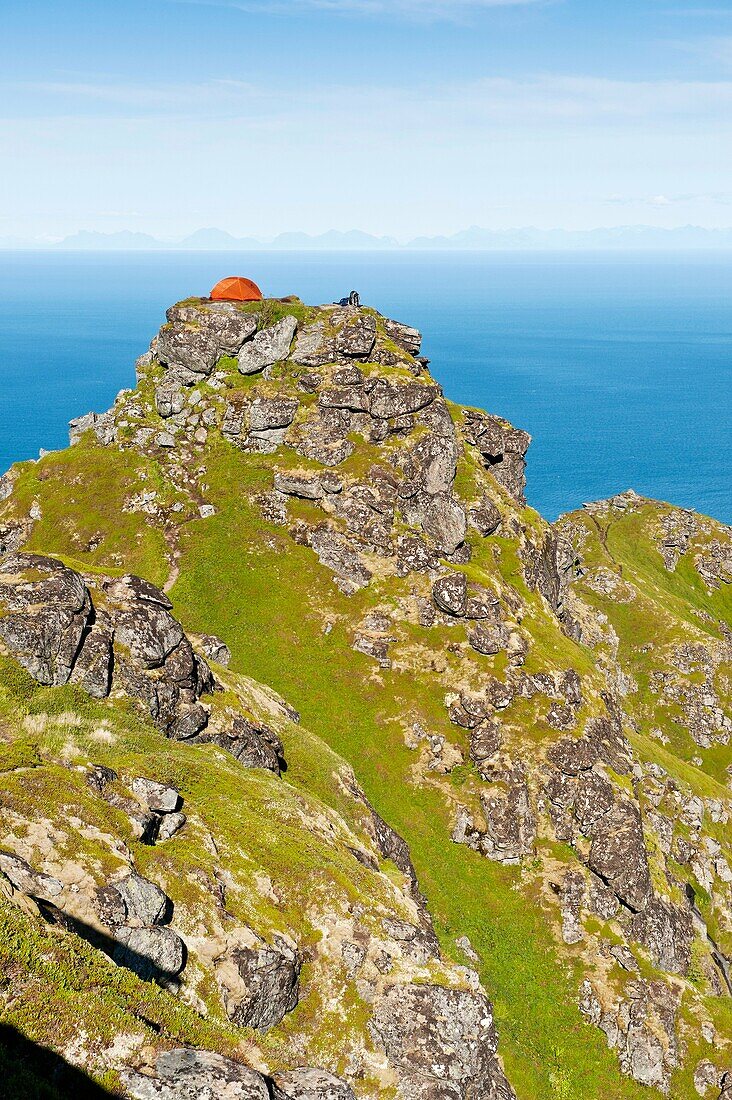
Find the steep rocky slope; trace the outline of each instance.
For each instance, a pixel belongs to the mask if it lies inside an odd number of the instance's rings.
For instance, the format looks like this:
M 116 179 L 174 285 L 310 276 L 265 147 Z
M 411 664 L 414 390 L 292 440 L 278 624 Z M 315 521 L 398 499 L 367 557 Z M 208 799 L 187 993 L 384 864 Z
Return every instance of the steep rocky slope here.
M 38 1095 L 66 1095 L 77 1066 L 115 1095 L 283 1097 L 550 1098 L 719 1097 L 732 1064 L 732 879 L 730 843 L 730 593 L 732 532 L 711 520 L 626 493 L 548 525 L 524 503 L 527 435 L 496 416 L 450 404 L 428 372 L 417 331 L 362 307 L 307 307 L 297 299 L 240 305 L 193 299 L 177 304 L 138 367 L 138 386 L 119 395 L 111 411 L 72 421 L 70 449 L 15 467 L 0 481 L 0 609 L 2 998 L 13 1087 L 24 1096 L 36 1062 Z M 25 1055 L 28 1041 L 48 1049 L 44 1059 Z

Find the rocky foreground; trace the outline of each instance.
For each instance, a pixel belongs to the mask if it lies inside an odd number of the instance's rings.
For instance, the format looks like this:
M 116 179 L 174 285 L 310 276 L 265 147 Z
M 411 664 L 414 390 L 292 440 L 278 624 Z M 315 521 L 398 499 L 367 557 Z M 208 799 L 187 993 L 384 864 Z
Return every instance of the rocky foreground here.
M 417 330 L 363 307 L 306 307 L 297 299 L 246 304 L 191 299 L 176 305 L 139 365 L 137 387 L 120 393 L 112 409 L 72 421 L 70 448 L 12 468 L 0 481 L 0 1000 L 3 1010 L 1 1066 L 12 1096 L 109 1095 L 176 1100 L 190 1097 L 441 1100 L 732 1096 L 731 608 L 732 531 L 708 518 L 625 493 L 547 524 L 524 503 L 527 434 L 495 415 L 451 405 L 430 375 Z

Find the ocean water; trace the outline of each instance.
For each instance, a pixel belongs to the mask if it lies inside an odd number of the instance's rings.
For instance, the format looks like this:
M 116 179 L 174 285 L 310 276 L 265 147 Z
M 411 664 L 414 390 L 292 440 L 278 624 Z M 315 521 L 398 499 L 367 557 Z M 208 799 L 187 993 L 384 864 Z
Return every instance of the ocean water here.
M 217 278 L 234 273 L 252 276 L 269 296 L 296 293 L 309 303 L 332 301 L 357 288 L 363 303 L 421 328 L 432 371 L 451 399 L 501 414 L 533 435 L 528 464 L 528 498 L 549 520 L 581 504 L 628 488 L 732 522 L 732 255 L 449 253 L 247 253 L 36 253 L 0 253 L 0 468 L 67 444 L 67 420 L 90 410 L 106 410 L 119 389 L 134 384 L 134 361 L 163 322 L 165 307 L 184 296 L 207 293 Z

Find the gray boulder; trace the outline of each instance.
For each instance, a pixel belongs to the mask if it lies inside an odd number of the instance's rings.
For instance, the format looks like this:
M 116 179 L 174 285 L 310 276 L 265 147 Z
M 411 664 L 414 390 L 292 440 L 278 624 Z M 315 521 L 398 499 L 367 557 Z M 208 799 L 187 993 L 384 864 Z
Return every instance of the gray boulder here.
M 486 466 L 501 486 L 520 504 L 524 504 L 526 454 L 531 438 L 526 432 L 514 428 L 506 421 L 498 417 L 476 412 L 472 410 L 465 410 L 465 419 L 463 433 L 466 439 L 480 451 Z
M 481 796 L 481 802 L 486 822 L 486 832 L 481 836 L 479 845 L 481 852 L 490 859 L 506 864 L 515 864 L 531 852 L 536 833 L 536 819 L 531 807 L 528 789 L 525 783 L 512 783 L 505 793 L 496 792 Z
M 177 810 L 180 802 L 179 792 L 174 788 L 143 777 L 137 777 L 132 780 L 132 790 L 148 808 L 159 813 L 171 813 Z
M 453 616 L 461 616 L 465 614 L 468 595 L 468 587 L 466 575 L 457 571 L 437 580 L 432 588 L 432 595 L 435 605 L 441 610 Z
M 355 1095 L 345 1081 L 329 1072 L 321 1069 L 306 1067 L 301 1067 L 276 1076 L 271 1100 L 356 1100 Z
M 185 814 L 181 812 L 167 813 L 160 819 L 158 827 L 156 839 L 161 842 L 168 840 L 184 827 L 187 819 Z
M 104 698 L 108 696 L 111 688 L 113 667 L 113 629 L 107 625 L 107 618 L 97 611 L 95 624 L 85 637 L 81 649 L 78 651 L 70 677 L 71 682 L 78 683 L 93 698 Z
M 339 532 L 324 526 L 315 529 L 310 534 L 310 544 L 322 564 L 333 571 L 337 585 L 346 594 L 352 594 L 359 589 L 368 585 L 372 575 L 359 556 L 352 548 L 348 538 Z
M 165 419 L 182 412 L 185 406 L 186 400 L 185 394 L 182 388 L 174 383 L 163 383 L 156 388 L 155 393 L 155 402 L 156 408 L 160 416 Z
M 417 329 L 402 323 L 386 318 L 384 321 L 384 328 L 386 336 L 409 354 L 413 356 L 419 355 L 422 339 L 421 333 Z
M 270 1093 L 263 1077 L 251 1069 L 229 1058 L 207 1051 L 199 1051 L 188 1048 L 178 1048 L 160 1053 L 156 1060 L 154 1073 L 123 1068 L 119 1077 L 129 1096 L 136 1100 L 270 1100 Z
M 498 529 L 501 523 L 501 514 L 498 509 L 488 498 L 484 498 L 483 500 L 477 507 L 470 509 L 468 517 L 471 524 L 484 537 L 491 535 Z
M 440 492 L 431 497 L 425 508 L 422 523 L 423 531 L 445 555 L 451 555 L 464 541 L 466 533 L 466 519 L 465 510 L 454 495 L 450 492 Z
M 374 344 L 376 336 L 376 326 L 375 319 L 371 314 L 358 313 L 352 319 L 348 319 L 335 337 L 333 344 L 337 357 L 345 356 L 349 358 L 368 358 Z
M 149 926 L 164 923 L 170 916 L 172 905 L 169 898 L 156 884 L 136 873 L 132 873 L 113 885 L 123 900 L 126 910 L 126 923 L 130 925 Z
M 515 1096 L 507 1082 L 496 1057 L 497 1038 L 490 1005 L 483 994 L 424 984 L 420 985 L 395 985 L 376 1003 L 370 1026 L 374 1039 L 401 1076 L 400 1095 L 406 1098 L 429 1098 L 467 1100 L 479 1097 L 483 1100 L 508 1100 Z
M 157 360 L 168 368 L 169 374 L 179 382 L 191 384 L 211 374 L 220 356 L 237 354 L 245 341 L 256 332 L 258 318 L 252 313 L 244 312 L 231 302 L 174 305 L 167 312 L 167 323 L 160 331 L 157 343 Z
M 685 975 L 689 969 L 694 931 L 691 913 L 673 904 L 654 898 L 649 902 L 644 910 L 633 917 L 628 926 L 628 935 L 645 946 L 648 950 L 656 966 L 669 973 Z
M 288 427 L 295 418 L 299 404 L 297 398 L 276 397 L 256 397 L 249 409 L 249 421 L 250 429 L 257 432 Z
M 273 325 L 260 331 L 240 349 L 238 360 L 238 370 L 245 375 L 256 373 L 273 364 L 288 358 L 293 338 L 297 329 L 297 319 L 289 314 Z
M 197 637 L 196 642 L 206 659 L 213 661 L 225 667 L 228 667 L 231 659 L 231 653 L 228 646 L 221 638 L 216 635 L 210 634 L 205 634 Z
M 185 944 L 171 928 L 156 926 L 151 927 L 121 927 L 114 932 L 117 943 L 113 953 L 113 958 L 116 964 L 132 971 L 145 981 L 153 980 L 165 986 L 175 987 L 175 980 L 184 968 L 186 960 Z

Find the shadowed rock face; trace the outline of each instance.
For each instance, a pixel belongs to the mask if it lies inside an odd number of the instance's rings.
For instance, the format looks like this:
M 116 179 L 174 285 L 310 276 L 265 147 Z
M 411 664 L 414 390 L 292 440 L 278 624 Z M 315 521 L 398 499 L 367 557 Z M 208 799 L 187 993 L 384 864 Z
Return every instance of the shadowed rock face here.
M 217 977 L 222 990 L 225 1008 L 231 1020 L 238 1025 L 265 1031 L 281 1021 L 298 1004 L 299 976 L 302 962 L 296 952 L 286 946 L 275 947 L 262 944 L 257 947 L 236 947 L 217 962 Z
M 60 685 L 68 682 L 85 633 L 89 627 L 92 611 L 91 599 L 82 578 L 53 559 L 38 555 L 20 553 L 6 556 L 0 565 L 0 602 L 4 615 L 0 620 L 0 639 L 23 667 L 41 683 L 47 685 Z
M 101 699 L 116 688 L 141 701 L 157 724 L 172 737 L 192 737 L 205 727 L 209 718 L 198 698 L 215 687 L 207 662 L 195 654 L 179 623 L 170 615 L 170 600 L 150 583 L 132 576 L 106 581 L 93 596 L 84 577 L 55 559 L 24 553 L 5 556 L 0 563 L 0 641 L 7 650 L 42 684 L 60 685 L 74 680 L 92 695 Z

